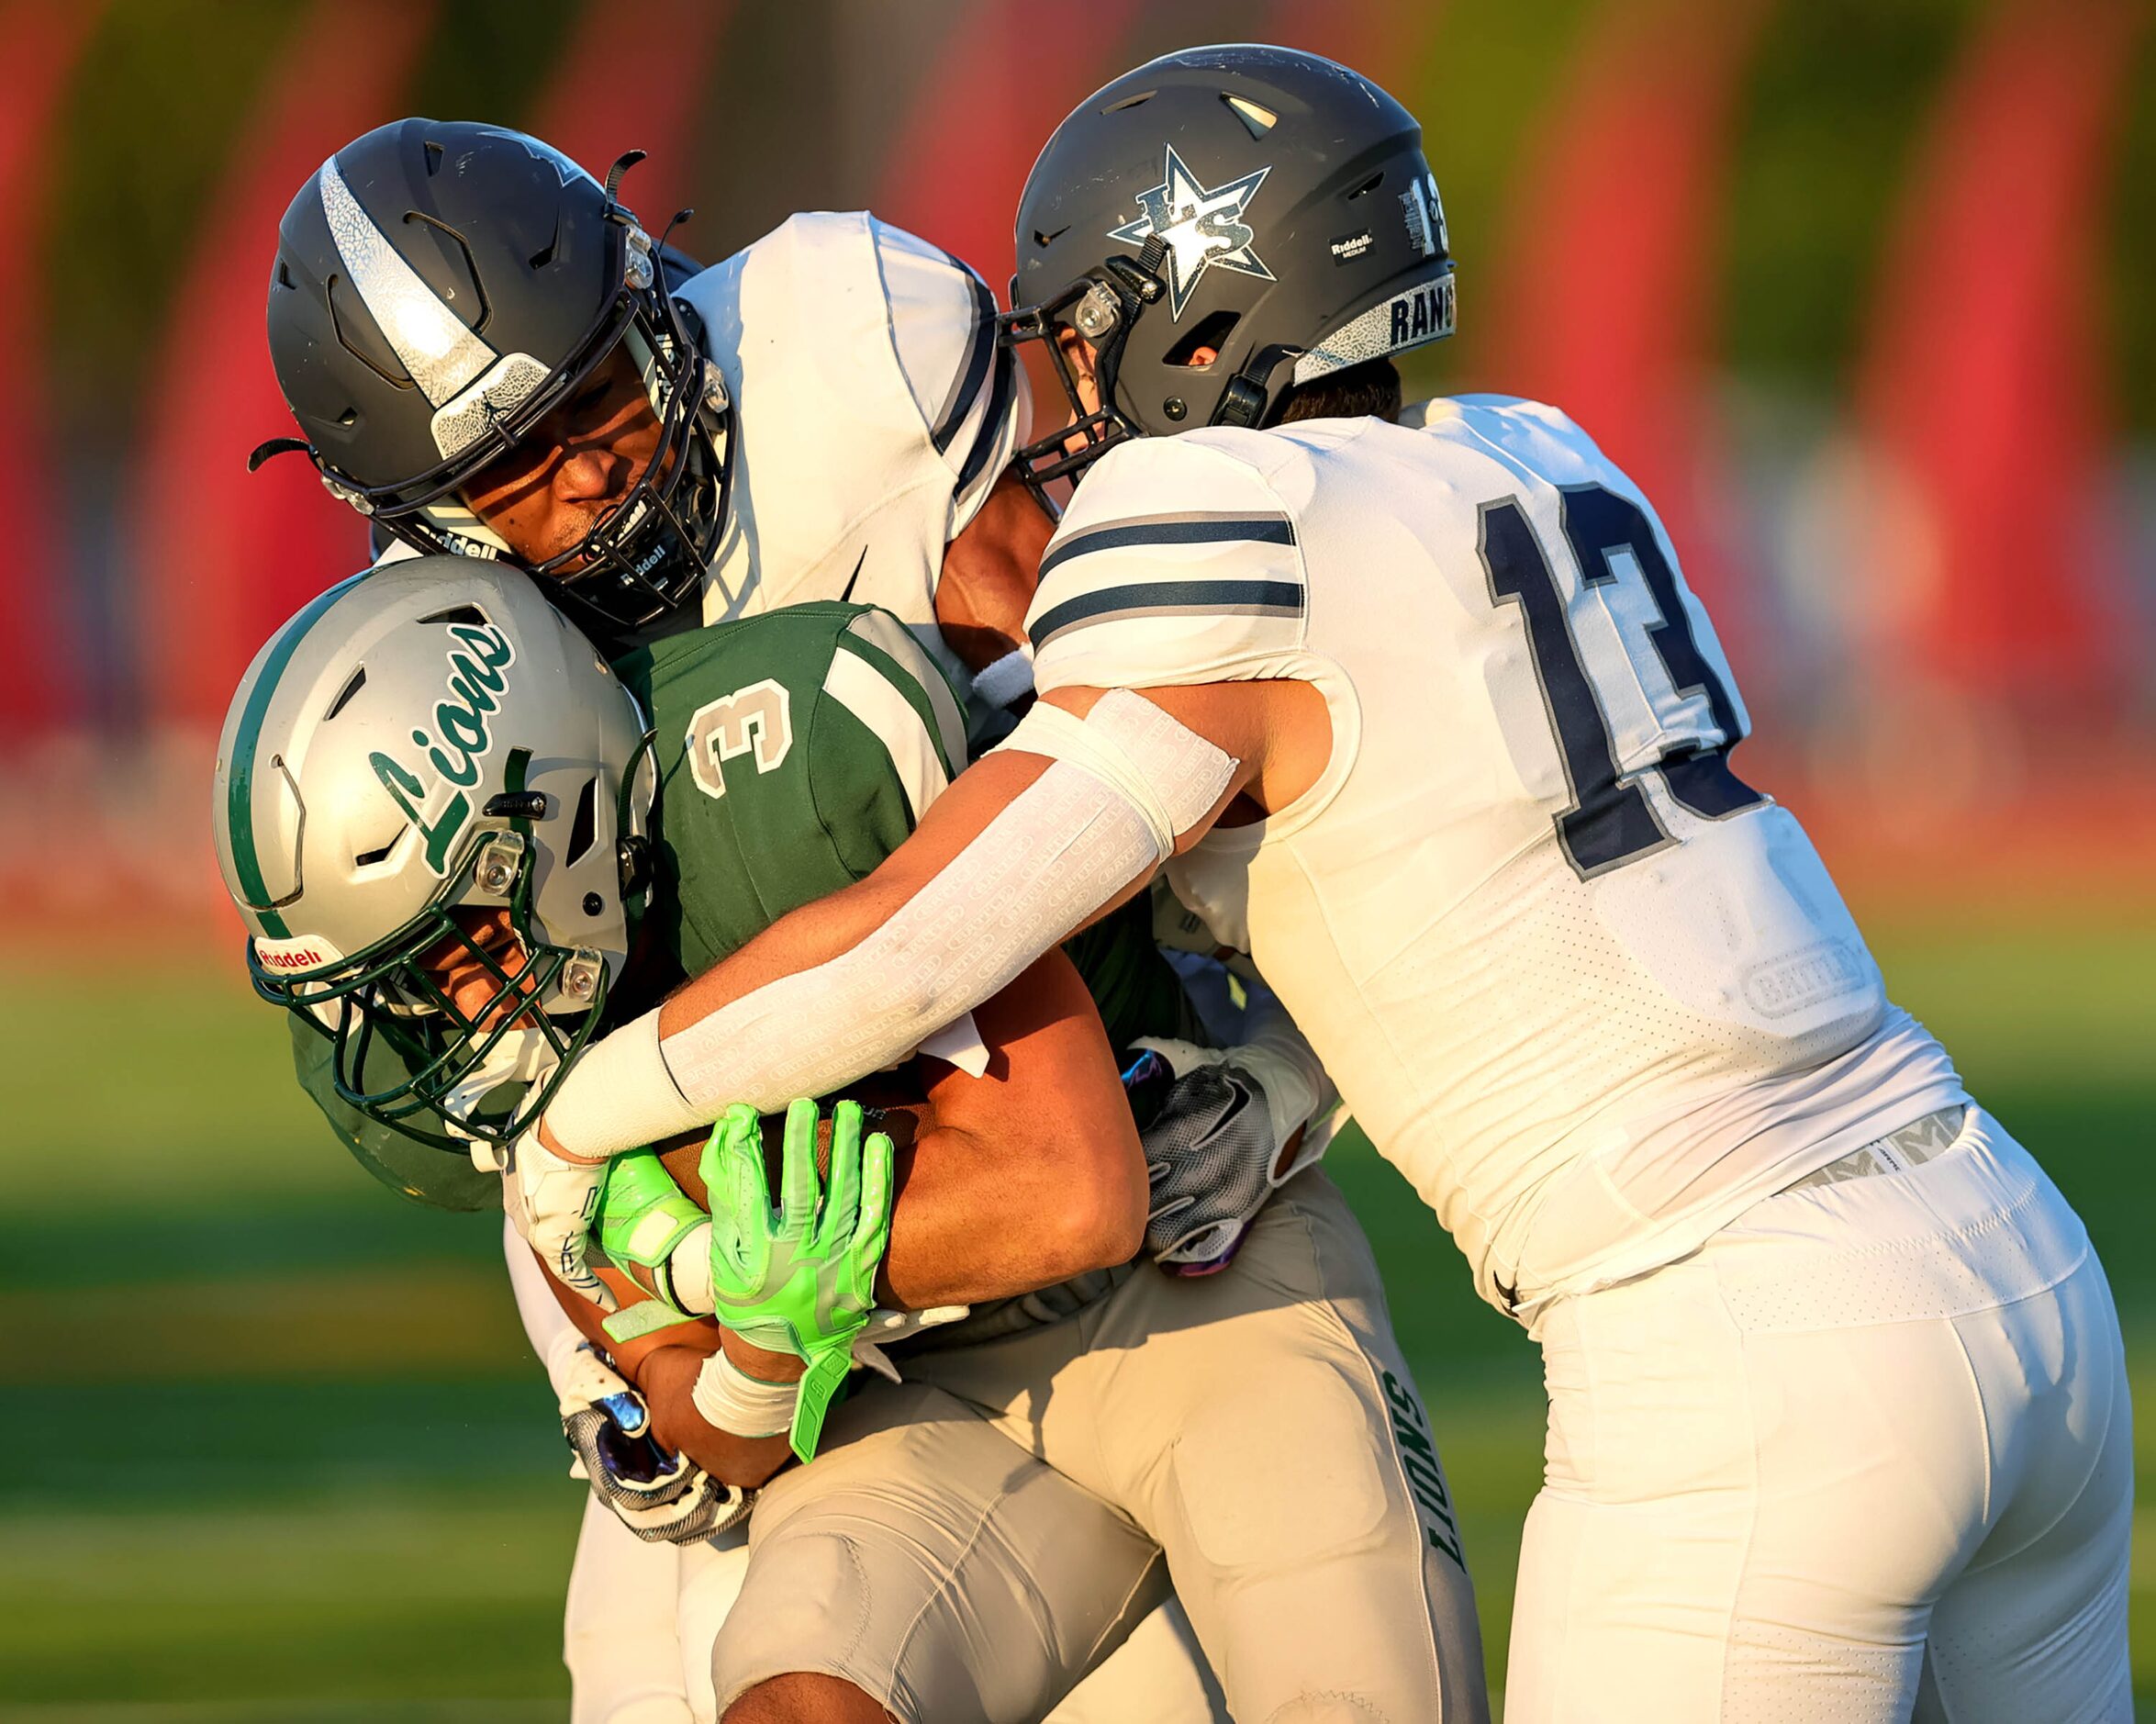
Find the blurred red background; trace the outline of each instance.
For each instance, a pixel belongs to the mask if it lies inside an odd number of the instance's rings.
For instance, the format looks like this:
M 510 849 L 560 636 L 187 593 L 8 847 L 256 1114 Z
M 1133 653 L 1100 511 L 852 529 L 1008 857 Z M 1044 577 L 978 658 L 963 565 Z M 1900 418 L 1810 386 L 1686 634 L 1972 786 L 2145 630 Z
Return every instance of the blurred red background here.
M 1094 5 L 1078 28 L 1020 0 L 816 0 L 796 5 L 362 0 L 188 6 L 0 3 L 0 468 L 14 478 L 0 631 L 0 926 L 193 942 L 223 930 L 207 830 L 214 729 L 252 651 L 299 601 L 364 560 L 363 527 L 294 460 L 245 475 L 248 450 L 287 429 L 261 336 L 276 218 L 320 159 L 363 129 L 414 110 L 527 126 L 601 172 L 625 148 L 650 151 L 625 191 L 652 221 L 693 203 L 686 245 L 714 261 L 799 207 L 867 206 L 1007 279 L 1010 211 L 1036 148 L 1067 108 L 1122 68 L 1175 45 L 1252 36 L 1330 52 L 1378 78 L 1422 116 L 1460 262 L 1460 337 L 1418 359 L 1413 393 L 1493 388 L 1564 405 L 1654 496 L 1729 649 L 1759 726 L 1746 775 L 1793 802 L 1868 896 L 2143 889 L 2139 852 L 2156 835 L 2151 565 L 2156 564 L 2156 319 L 2145 286 L 2156 250 L 2140 210 L 2156 165 L 2150 7 L 2135 0 L 1587 0 L 1523 8 L 1402 0 Z

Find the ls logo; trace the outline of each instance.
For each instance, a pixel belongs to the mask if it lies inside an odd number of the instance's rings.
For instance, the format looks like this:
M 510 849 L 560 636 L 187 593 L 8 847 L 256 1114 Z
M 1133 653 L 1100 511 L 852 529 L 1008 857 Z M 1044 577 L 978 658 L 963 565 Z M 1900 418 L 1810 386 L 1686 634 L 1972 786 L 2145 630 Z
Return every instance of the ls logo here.
M 1252 249 L 1256 230 L 1243 219 L 1246 209 L 1270 171 L 1269 166 L 1208 190 L 1184 164 L 1171 145 L 1166 148 L 1163 184 L 1135 195 L 1143 214 L 1108 232 L 1110 238 L 1141 249 L 1157 234 L 1166 244 L 1171 320 L 1178 320 L 1207 269 L 1216 266 L 1269 280 L 1276 279 Z

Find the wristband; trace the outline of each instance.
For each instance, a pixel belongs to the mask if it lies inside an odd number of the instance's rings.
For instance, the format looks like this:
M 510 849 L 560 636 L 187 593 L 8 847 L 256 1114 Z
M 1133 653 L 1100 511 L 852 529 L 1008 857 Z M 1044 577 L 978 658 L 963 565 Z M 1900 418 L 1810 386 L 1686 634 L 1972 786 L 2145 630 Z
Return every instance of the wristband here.
M 794 1421 L 799 1393 L 797 1383 L 772 1383 L 748 1375 L 721 1351 L 711 1355 L 700 1368 L 692 1390 L 692 1401 L 698 1413 L 714 1427 L 746 1440 L 788 1433 Z
M 973 679 L 971 693 L 973 702 L 981 708 L 999 711 L 1010 708 L 1016 700 L 1034 691 L 1033 667 L 1030 654 L 1022 648 L 1013 650 L 982 669 Z

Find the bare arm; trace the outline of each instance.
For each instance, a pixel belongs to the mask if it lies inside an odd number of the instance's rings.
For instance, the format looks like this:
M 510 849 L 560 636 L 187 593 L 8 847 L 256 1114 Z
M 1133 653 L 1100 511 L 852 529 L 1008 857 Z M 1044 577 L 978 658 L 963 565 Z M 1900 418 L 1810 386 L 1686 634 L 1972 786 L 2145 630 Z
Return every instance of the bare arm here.
M 945 549 L 935 597 L 935 614 L 944 639 L 970 670 L 977 672 L 1020 647 L 1027 608 L 1035 588 L 1040 560 L 1056 526 L 1014 473 L 1004 474 L 967 526 Z
M 981 1079 L 930 1060 L 933 1124 L 917 1138 L 902 1180 L 878 1293 L 894 1308 L 917 1310 L 1017 1294 L 1127 1260 L 1142 1243 L 1148 1203 L 1143 1155 L 1104 1031 L 1080 978 L 1061 952 L 1051 952 L 976 1012 L 976 1022 L 993 1057 Z
M 910 1116 L 911 1135 L 899 1131 L 891 1237 L 877 1279 L 877 1301 L 891 1309 L 918 1310 L 1015 1295 L 1129 1259 L 1142 1241 L 1149 1196 L 1143 1155 L 1106 1036 L 1084 982 L 1059 950 L 1043 957 L 974 1014 L 990 1060 L 978 1079 L 932 1057 L 921 1058 L 913 1069 L 926 1094 L 922 1103 L 889 1103 L 872 1082 L 855 1091 L 858 1100 Z M 698 1168 L 701 1138 L 665 1152 L 665 1165 L 684 1192 L 702 1207 L 709 1202 Z M 754 1374 L 774 1379 L 779 1374 L 736 1359 Z

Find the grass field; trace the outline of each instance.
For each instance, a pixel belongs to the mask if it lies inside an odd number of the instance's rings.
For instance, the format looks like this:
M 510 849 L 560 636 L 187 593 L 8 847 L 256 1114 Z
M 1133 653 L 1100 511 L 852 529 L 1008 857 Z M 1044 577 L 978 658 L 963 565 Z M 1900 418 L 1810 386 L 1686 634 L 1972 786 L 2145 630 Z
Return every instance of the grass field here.
M 0 1011 L 8 1081 L 0 1116 L 0 1400 L 9 1438 L 0 1478 L 0 1718 L 7 1719 L 507 1724 L 564 1717 L 558 1612 L 584 1487 L 569 1482 L 548 1392 L 524 1347 L 500 1272 L 495 1224 L 406 1208 L 338 1156 L 285 1075 L 284 1028 L 217 971 L 172 967 L 118 988 L 19 973 Z M 2083 905 L 1964 923 L 1901 921 L 1874 929 L 1894 995 L 1940 1030 L 1977 1093 L 2049 1164 L 2095 1234 L 2121 1301 L 2138 1385 L 2156 1384 L 2156 914 Z M 1379 1244 L 1398 1322 L 1445 1448 L 1479 1582 L 1493 1675 L 1501 1674 L 1519 1524 L 1538 1476 L 1541 1410 L 1537 1361 L 1524 1335 L 1471 1299 L 1458 1255 L 1390 1170 L 1369 1153 L 1340 1150 L 1333 1162 Z M 2137 1650 L 2156 1611 L 2156 1548 L 2142 1537 L 2134 1577 Z M 2156 1696 L 2156 1654 L 2144 1653 L 2141 1680 Z

